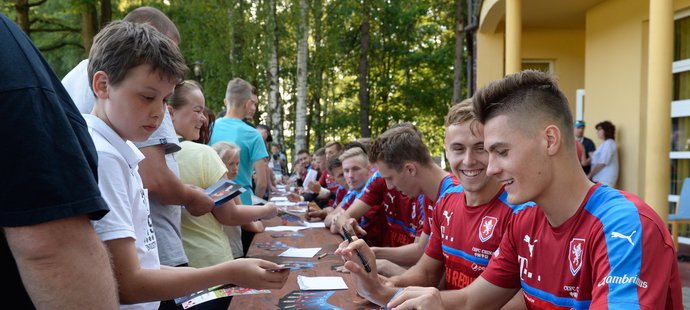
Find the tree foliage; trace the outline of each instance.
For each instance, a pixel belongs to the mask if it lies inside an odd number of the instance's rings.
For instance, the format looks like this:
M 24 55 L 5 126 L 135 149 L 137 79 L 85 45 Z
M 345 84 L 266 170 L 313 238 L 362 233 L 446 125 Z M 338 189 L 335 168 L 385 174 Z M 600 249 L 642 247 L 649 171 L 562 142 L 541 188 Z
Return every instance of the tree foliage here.
M 371 136 L 375 137 L 396 122 L 411 121 L 419 127 L 434 155 L 441 155 L 443 147 L 443 119 L 453 99 L 453 71 L 455 52 L 456 0 L 309 0 L 308 120 L 306 126 L 310 148 L 331 140 L 352 141 L 360 136 L 360 86 L 358 78 L 365 4 L 369 17 L 369 36 L 367 82 L 369 105 L 368 118 Z M 167 14 L 178 26 L 182 38 L 180 47 L 190 66 L 200 62 L 201 74 L 198 78 L 191 70 L 189 79 L 200 79 L 205 91 L 207 105 L 217 112 L 221 110 L 227 82 L 234 77 L 240 77 L 250 82 L 258 88 L 260 103 L 255 122 L 268 123 L 267 111 L 270 77 L 269 67 L 273 31 L 269 18 L 271 1 L 265 0 L 114 0 L 110 1 L 100 0 L 1 1 L 0 11 L 12 18 L 17 18 L 16 2 L 38 4 L 29 8 L 30 35 L 59 76 L 63 76 L 87 55 L 82 31 L 87 18 L 83 18 L 85 9 L 95 10 L 98 27 L 110 17 L 118 20 L 135 7 L 145 5 L 157 7 Z M 294 144 L 297 93 L 297 55 L 300 33 L 300 0 L 275 0 L 278 44 L 278 96 L 284 112 L 282 125 L 286 150 Z

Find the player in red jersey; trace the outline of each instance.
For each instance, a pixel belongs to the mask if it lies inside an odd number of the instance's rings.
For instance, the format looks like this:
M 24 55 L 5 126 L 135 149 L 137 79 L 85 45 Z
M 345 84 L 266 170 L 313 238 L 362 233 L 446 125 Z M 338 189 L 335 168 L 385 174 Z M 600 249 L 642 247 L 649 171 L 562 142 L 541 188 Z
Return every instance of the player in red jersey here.
M 485 269 L 504 232 L 511 221 L 514 214 L 525 206 L 512 206 L 505 202 L 506 194 L 495 178 L 486 175 L 486 166 L 488 162 L 488 153 L 484 150 L 483 143 L 482 127 L 473 117 L 471 101 L 466 100 L 450 108 L 446 120 L 446 135 L 445 142 L 446 154 L 453 172 L 463 184 L 452 187 L 441 194 L 432 216 L 430 240 L 420 261 L 402 275 L 382 281 L 365 273 L 355 264 L 349 263 L 345 265 L 352 269 L 358 292 L 377 304 L 385 305 L 399 288 L 410 285 L 429 286 L 435 287 L 446 273 L 445 289 L 457 289 L 467 286 Z M 409 188 L 411 181 L 394 169 L 380 165 L 380 172 L 388 176 L 391 182 L 402 188 Z M 360 246 L 355 242 L 347 248 L 351 250 Z M 401 134 L 393 132 L 392 138 Z M 522 301 L 518 298 L 516 302 L 520 305 Z
M 582 170 L 577 158 L 572 129 L 572 117 L 567 100 L 550 75 L 536 71 L 523 71 L 492 83 L 476 93 L 473 99 L 475 112 L 484 125 L 485 145 L 489 152 L 488 174 L 493 175 L 504 185 L 510 204 L 533 200 L 539 208 L 530 208 L 518 214 L 505 234 L 500 246 L 500 252 L 494 256 L 484 273 L 468 287 L 462 290 L 441 292 L 432 288 L 407 288 L 387 305 L 399 309 L 420 309 L 499 308 L 522 286 L 526 307 L 534 309 L 683 309 L 681 288 L 674 245 L 666 225 L 650 207 L 634 195 L 590 182 Z

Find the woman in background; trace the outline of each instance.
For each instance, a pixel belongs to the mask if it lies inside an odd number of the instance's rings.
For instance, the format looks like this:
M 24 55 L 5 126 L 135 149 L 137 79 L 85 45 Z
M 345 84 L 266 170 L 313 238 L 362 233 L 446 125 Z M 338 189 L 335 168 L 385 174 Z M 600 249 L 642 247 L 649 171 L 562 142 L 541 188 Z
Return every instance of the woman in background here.
M 598 138 L 604 141 L 593 153 L 591 165 L 592 165 L 591 170 L 588 176 L 592 181 L 608 185 L 610 187 L 615 187 L 617 181 L 619 166 L 617 148 L 615 141 L 615 126 L 609 121 L 605 121 L 599 123 L 595 126 Z

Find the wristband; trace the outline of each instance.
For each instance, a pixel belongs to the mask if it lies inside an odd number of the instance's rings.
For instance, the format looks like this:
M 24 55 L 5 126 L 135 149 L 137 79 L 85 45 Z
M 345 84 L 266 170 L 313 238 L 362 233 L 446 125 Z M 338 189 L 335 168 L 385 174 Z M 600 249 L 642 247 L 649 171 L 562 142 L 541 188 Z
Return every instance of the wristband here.
M 385 310 L 389 310 L 389 308 L 387 306 L 390 302 L 401 294 L 404 290 L 404 288 L 400 288 L 391 298 L 386 304 L 384 307 Z

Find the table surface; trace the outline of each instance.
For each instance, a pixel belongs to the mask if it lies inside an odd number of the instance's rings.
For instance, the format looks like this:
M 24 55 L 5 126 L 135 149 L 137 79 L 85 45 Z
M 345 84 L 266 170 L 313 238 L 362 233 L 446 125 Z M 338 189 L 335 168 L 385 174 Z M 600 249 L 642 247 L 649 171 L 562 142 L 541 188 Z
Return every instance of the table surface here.
M 283 261 L 307 261 L 316 262 L 315 267 L 290 271 L 289 279 L 281 290 L 272 290 L 270 294 L 263 294 L 234 296 L 230 305 L 229 309 L 245 310 L 250 309 L 278 309 L 279 299 L 294 290 L 300 290 L 297 281 L 297 275 L 313 277 L 318 276 L 341 276 L 349 288 L 348 290 L 335 290 L 333 295 L 328 300 L 329 304 L 345 309 L 381 309 L 380 307 L 364 299 L 357 294 L 350 274 L 338 272 L 331 270 L 333 265 L 343 265 L 342 259 L 333 253 L 342 239 L 337 235 L 324 228 L 309 228 L 296 232 L 305 235 L 301 237 L 271 237 L 272 234 L 288 232 L 264 232 L 256 234 L 246 256 L 254 258 L 261 258 L 279 263 Z M 276 256 L 284 250 L 274 251 L 259 248 L 255 245 L 259 242 L 274 242 L 279 241 L 291 247 L 304 248 L 322 247 L 321 251 L 312 258 L 300 258 L 280 257 Z M 280 218 L 263 221 L 266 227 L 284 225 Z M 324 252 L 329 254 L 321 259 L 316 258 Z M 288 223 L 287 225 L 298 225 L 295 223 Z

